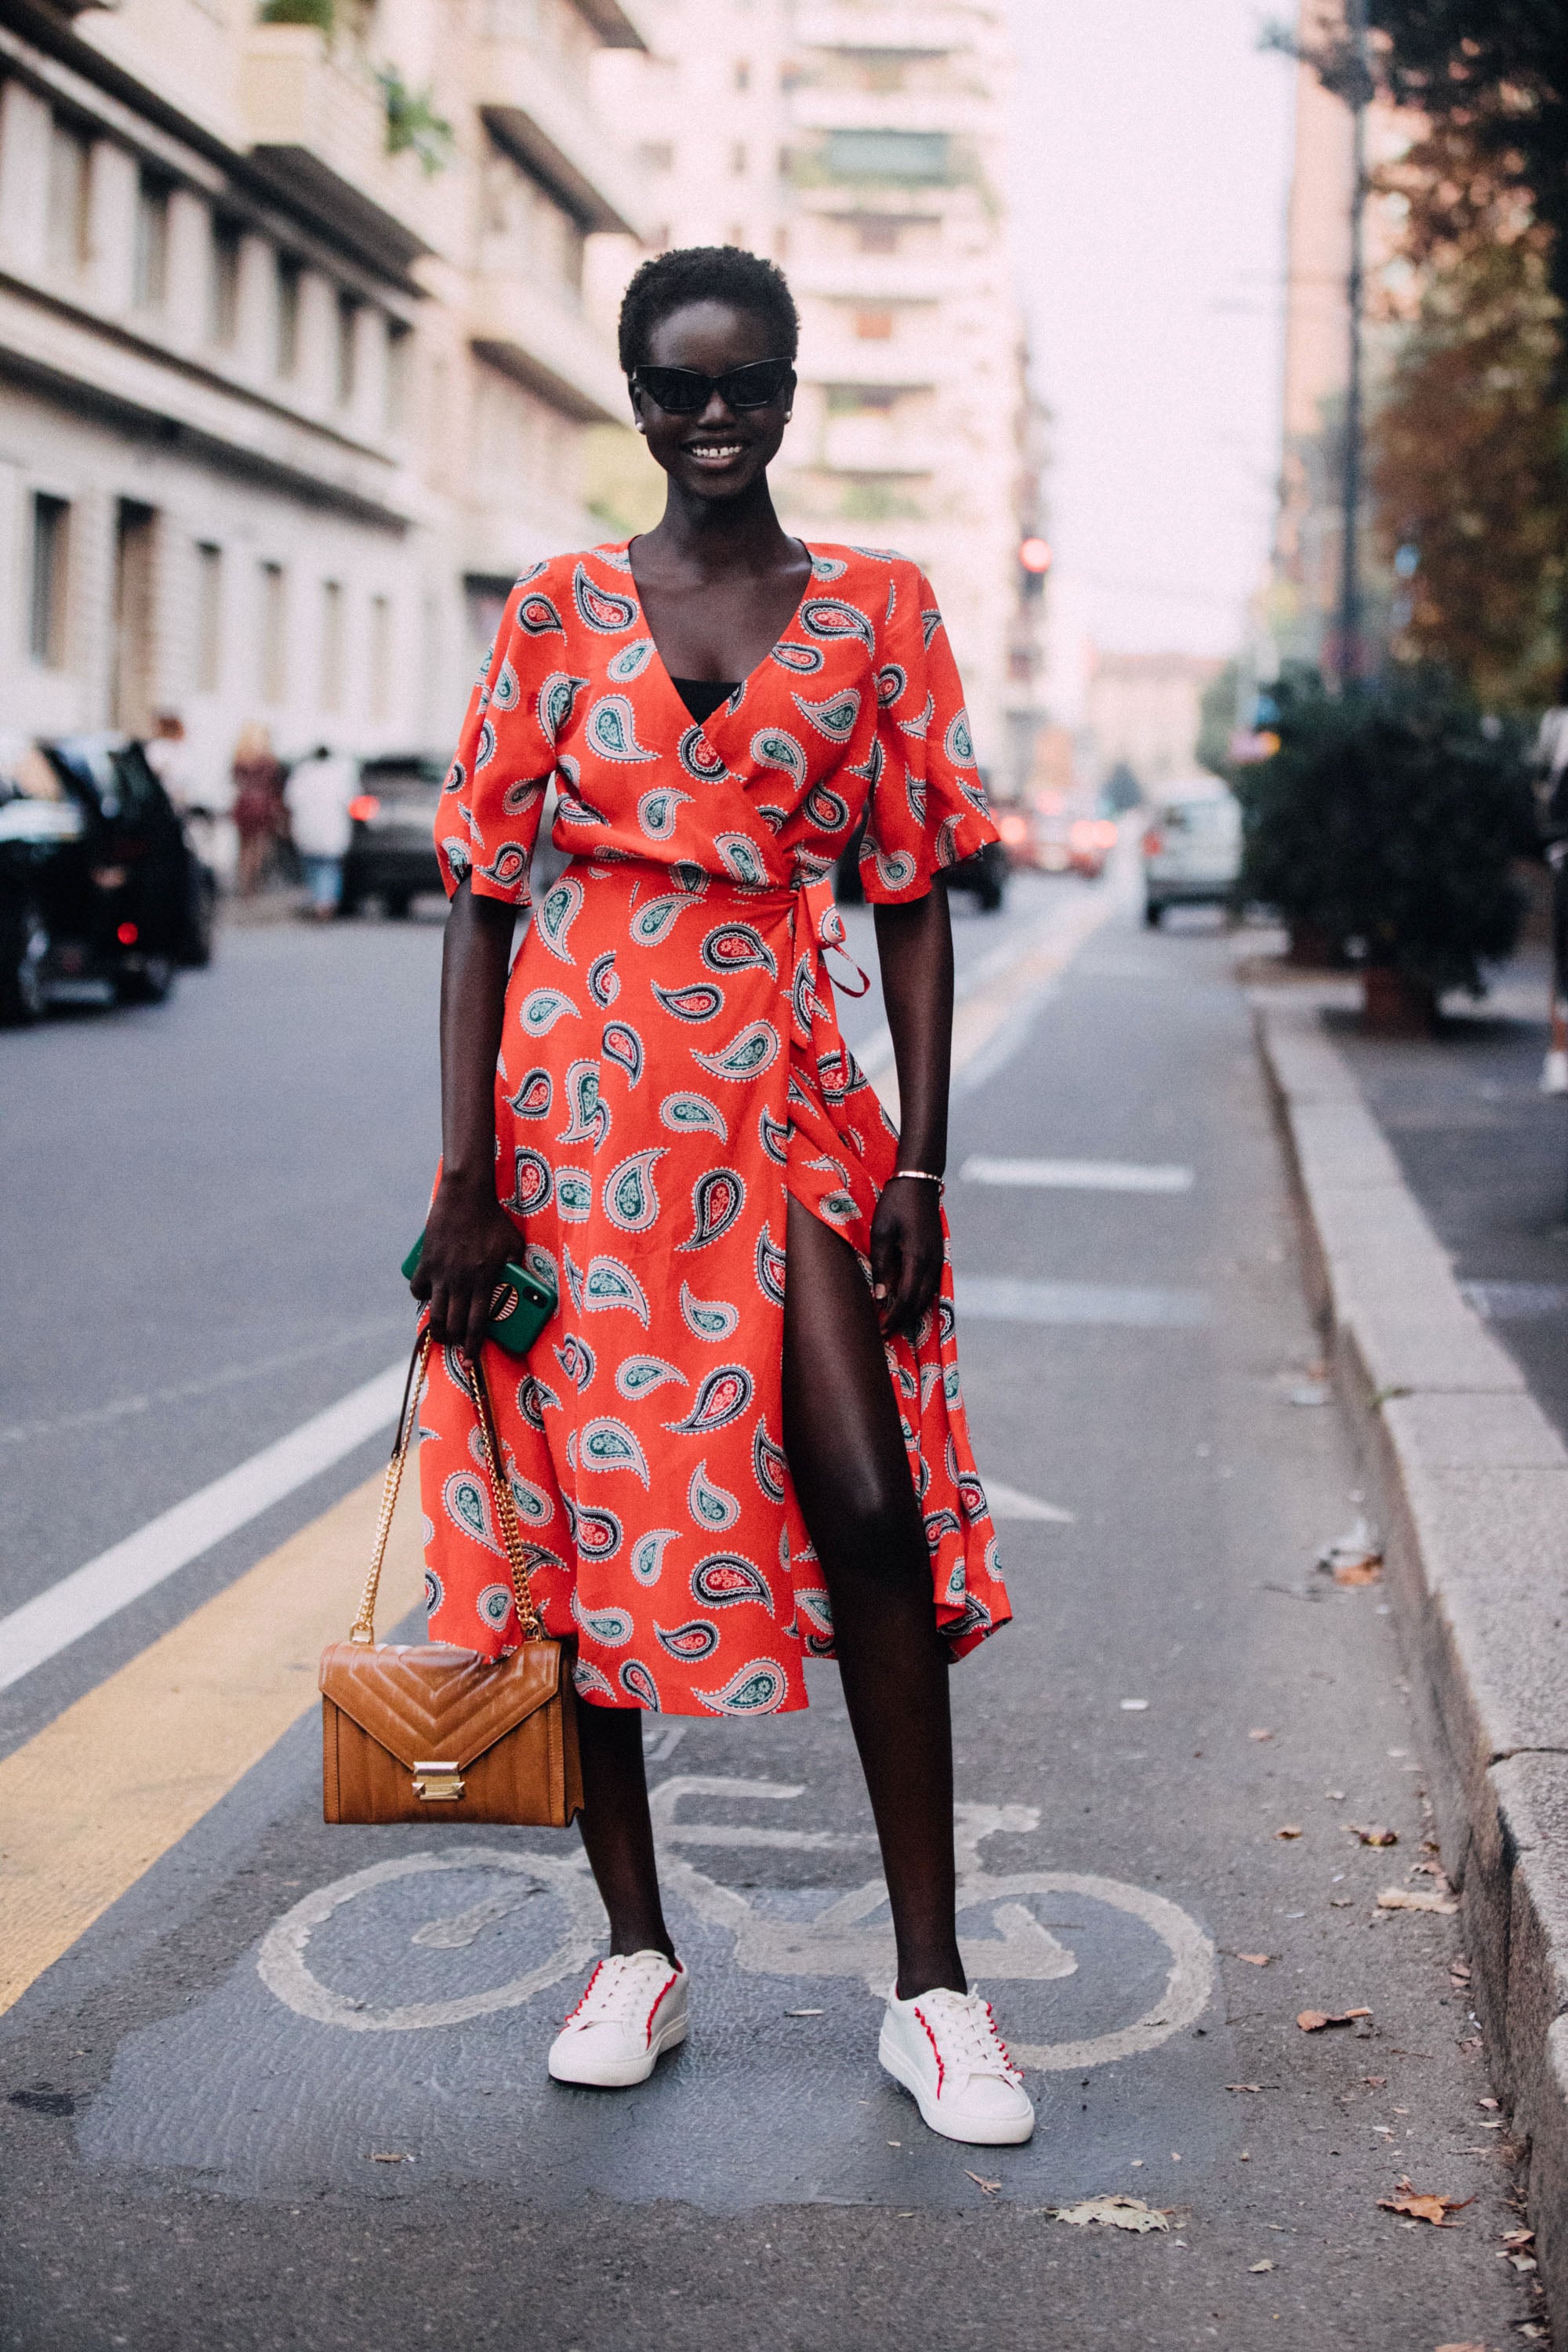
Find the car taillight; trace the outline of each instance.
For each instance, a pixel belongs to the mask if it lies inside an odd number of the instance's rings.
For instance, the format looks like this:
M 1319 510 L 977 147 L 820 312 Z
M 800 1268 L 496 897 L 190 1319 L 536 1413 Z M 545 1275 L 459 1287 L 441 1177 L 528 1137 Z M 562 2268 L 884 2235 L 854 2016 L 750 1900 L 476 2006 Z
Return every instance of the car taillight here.
M 132 921 L 122 921 L 117 928 L 116 934 L 117 940 L 123 946 L 128 947 L 134 945 L 139 938 L 139 927 Z
M 372 793 L 366 793 L 355 796 L 348 804 L 347 812 L 352 820 L 363 823 L 370 823 L 379 814 L 381 803 L 377 796 Z
M 1145 856 L 1155 856 L 1161 855 L 1164 847 L 1164 837 L 1158 828 L 1151 827 L 1145 832 L 1142 841 L 1142 848 Z
M 997 820 L 997 829 L 1003 843 L 1015 846 L 1027 839 L 1027 823 L 1022 815 L 1012 812 L 1003 814 Z

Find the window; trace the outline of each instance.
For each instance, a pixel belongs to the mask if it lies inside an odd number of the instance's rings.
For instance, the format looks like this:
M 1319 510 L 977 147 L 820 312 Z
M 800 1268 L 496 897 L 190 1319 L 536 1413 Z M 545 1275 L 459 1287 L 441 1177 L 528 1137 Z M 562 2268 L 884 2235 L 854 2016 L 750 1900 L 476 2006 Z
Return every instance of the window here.
M 747 245 L 746 228 L 743 223 L 731 223 L 725 241 L 731 247 L 746 250 Z
M 45 667 L 57 669 L 64 667 L 65 648 L 69 509 L 67 500 L 42 493 L 34 497 L 30 593 L 29 647 L 33 659 Z
M 858 311 L 854 314 L 854 331 L 857 339 L 869 341 L 886 341 L 893 338 L 894 321 L 892 311 L 885 310 L 866 310 Z
M 948 178 L 949 143 L 946 133 L 900 131 L 835 130 L 827 133 L 826 158 L 830 175 L 849 179 L 879 179 L 920 184 L 939 183 Z
M 276 267 L 274 362 L 277 375 L 285 382 L 293 378 L 298 363 L 301 266 L 289 256 L 279 255 Z
M 668 141 L 646 141 L 640 142 L 637 151 L 638 163 L 643 170 L 649 172 L 669 171 L 674 165 L 674 144 Z
M 265 701 L 275 705 L 285 700 L 287 686 L 286 642 L 286 582 L 282 564 L 269 562 L 261 565 L 262 612 L 261 646 L 262 695 Z
M 337 712 L 342 707 L 343 681 L 344 599 L 342 583 L 330 580 L 322 583 L 321 701 L 325 711 Z
M 900 231 L 898 222 L 891 220 L 867 218 L 858 222 L 858 248 L 866 253 L 889 254 L 897 252 L 900 243 Z
M 743 176 L 747 170 L 747 149 L 744 142 L 738 141 L 731 143 L 730 162 L 732 175 Z
M 47 251 L 50 267 L 66 275 L 77 275 L 85 265 L 89 251 L 89 183 L 90 151 L 89 139 L 72 124 L 57 116 L 51 120 L 48 167 L 47 212 Z
M 168 184 L 142 172 L 138 184 L 133 257 L 133 300 L 137 310 L 161 310 L 166 298 L 170 194 Z
M 391 599 L 384 593 L 372 597 L 370 612 L 370 685 L 371 716 L 375 721 L 383 721 L 388 717 L 390 705 L 392 616 Z
M 201 542 L 196 547 L 196 572 L 195 682 L 198 692 L 216 692 L 220 683 L 222 646 L 221 605 L 222 582 L 222 551 L 216 543 Z
M 751 67 L 748 59 L 736 59 L 733 64 L 732 76 L 733 88 L 738 92 L 747 91 L 751 85 Z
M 395 435 L 404 433 L 408 425 L 410 381 L 413 350 L 413 330 L 403 322 L 395 320 L 389 323 L 387 333 L 384 387 L 384 420 L 387 431 Z
M 232 349 L 237 335 L 241 234 L 234 223 L 218 220 L 213 226 L 209 283 L 208 320 L 209 341 L 221 350 Z
M 357 328 L 360 306 L 350 295 L 339 294 L 336 311 L 335 394 L 338 405 L 347 407 L 353 403 L 357 379 Z

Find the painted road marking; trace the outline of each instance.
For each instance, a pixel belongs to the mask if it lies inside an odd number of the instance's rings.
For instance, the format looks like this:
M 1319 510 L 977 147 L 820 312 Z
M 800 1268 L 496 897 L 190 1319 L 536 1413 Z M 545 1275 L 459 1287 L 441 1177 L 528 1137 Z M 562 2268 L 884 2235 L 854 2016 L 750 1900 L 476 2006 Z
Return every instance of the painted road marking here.
M 0 1902 L 5 1923 L 0 1945 L 0 2012 L 6 2009 L 259 1760 L 299 1717 L 319 1706 L 316 1678 L 321 1648 L 346 1634 L 357 1604 L 383 1488 L 380 1475 L 365 1483 L 79 1700 L 0 1763 Z M 421 1580 L 419 1514 L 411 1501 L 396 1514 L 389 1550 L 389 1591 L 412 1595 Z
M 1089 937 L 1116 913 L 1128 893 L 1107 890 L 1078 898 L 1054 912 L 1020 943 L 1008 942 L 986 958 L 968 979 L 955 1003 L 952 1043 L 952 1093 L 955 1100 L 986 1082 L 1026 1042 L 1037 1013 L 1051 993 L 1056 981 Z M 898 1091 L 890 1034 L 884 1024 L 855 1056 L 891 1117 L 898 1118 Z
M 1192 1168 L 1172 1164 L 1042 1159 L 1013 1159 L 973 1156 L 965 1160 L 960 1171 L 961 1181 L 994 1186 L 1086 1190 L 1143 1193 L 1182 1193 L 1192 1190 L 1194 1177 Z
M 1062 1524 L 1075 1524 L 1075 1515 L 1068 1510 L 1039 1500 L 1006 1484 L 986 1477 L 982 1478 L 993 1519 L 1018 1521 L 1047 1521 Z
M 0 1620 L 0 1690 L 12 1685 L 308 1482 L 395 1422 L 406 1374 L 406 1359 L 402 1360 L 16 1609 Z
M 585 1968 L 604 1940 L 604 1917 L 583 1855 L 468 1846 L 382 1862 L 311 1893 L 274 1924 L 258 1951 L 258 1973 L 269 1992 L 298 2015 L 358 2033 L 432 2030 L 521 2006 Z M 1040 2072 L 1065 2072 L 1120 2062 L 1152 2049 L 1195 2022 L 1213 1995 L 1214 1947 L 1189 1915 L 1163 1895 L 1098 1874 L 1038 1871 L 991 1874 L 979 1850 L 990 1835 L 1034 1833 L 1041 1817 L 1035 1807 L 961 1803 L 954 1808 L 960 1915 L 989 1909 L 991 1933 L 963 1930 L 963 1951 L 972 1974 L 987 1985 L 1059 1981 L 1079 1974 L 1077 1955 L 1029 1906 L 1031 1899 L 1069 1896 L 1077 1919 L 1091 1903 L 1142 1921 L 1166 1947 L 1166 1980 L 1152 2006 L 1124 2026 L 1080 2041 L 1010 2045 L 1021 2063 Z M 884 1884 L 879 1876 L 828 1899 L 813 1916 L 768 1908 L 770 1892 L 721 1885 L 687 1859 L 686 1847 L 847 1849 L 868 1842 L 859 1836 L 683 1819 L 679 1808 L 689 1800 L 794 1801 L 805 1792 L 801 1785 L 693 1774 L 668 1779 L 653 1791 L 651 1804 L 666 1895 L 732 1938 L 735 1965 L 745 1973 L 774 1978 L 854 1977 L 880 2000 L 896 1965 Z M 489 1891 L 452 1916 L 422 1919 L 406 1939 L 426 1949 L 465 1954 L 489 1926 L 521 1915 L 552 1947 L 532 1968 L 489 1987 L 472 1987 L 438 1999 L 395 2002 L 336 1990 L 310 1969 L 311 1935 L 358 1898 L 395 1882 L 456 1870 L 490 1879 Z M 524 1907 L 531 1895 L 552 1898 L 558 1917 Z M 378 1930 L 386 1963 L 384 1912 L 370 1932 L 373 1968 Z M 470 1962 L 455 1961 L 454 1975 L 472 1974 Z
M 1182 1289 L 1029 1280 L 961 1275 L 955 1278 L 955 1302 L 961 1317 L 1044 1325 L 1184 1328 L 1203 1327 L 1211 1320 L 1210 1300 L 1204 1292 Z

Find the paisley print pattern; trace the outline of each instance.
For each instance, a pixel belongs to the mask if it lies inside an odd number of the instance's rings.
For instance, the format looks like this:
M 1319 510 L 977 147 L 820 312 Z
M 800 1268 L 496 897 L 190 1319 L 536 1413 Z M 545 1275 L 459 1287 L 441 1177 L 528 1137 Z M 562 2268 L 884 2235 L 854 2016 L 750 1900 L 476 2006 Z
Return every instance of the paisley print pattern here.
M 833 1655 L 831 1614 L 780 1441 L 787 1199 L 843 1233 L 865 1265 L 872 1212 L 897 1157 L 895 1133 L 842 1043 L 823 953 L 843 935 L 824 876 L 863 814 L 867 895 L 878 902 L 923 896 L 938 869 L 993 839 L 948 642 L 928 583 L 902 559 L 842 548 L 813 549 L 813 583 L 786 635 L 727 703 L 698 727 L 679 698 L 645 624 L 622 544 L 537 564 L 516 589 L 474 697 L 437 815 L 437 842 L 448 885 L 521 905 L 546 782 L 557 782 L 556 841 L 575 861 L 539 902 L 510 974 L 496 1092 L 498 1198 L 525 1230 L 522 1255 L 556 1282 L 562 1304 L 524 1368 L 494 1354 L 491 1394 L 542 1614 L 552 1633 L 576 1638 L 575 1688 L 586 1704 L 704 1716 L 760 1716 L 805 1706 L 804 1659 Z M 949 1276 L 917 1339 L 889 1344 L 888 1359 L 931 1552 L 933 1608 L 954 1656 L 1007 1621 L 1008 1608 L 960 1400 Z M 518 1628 L 459 1357 L 443 1350 L 422 1403 L 420 1463 L 431 1636 L 494 1656 L 515 1643 Z

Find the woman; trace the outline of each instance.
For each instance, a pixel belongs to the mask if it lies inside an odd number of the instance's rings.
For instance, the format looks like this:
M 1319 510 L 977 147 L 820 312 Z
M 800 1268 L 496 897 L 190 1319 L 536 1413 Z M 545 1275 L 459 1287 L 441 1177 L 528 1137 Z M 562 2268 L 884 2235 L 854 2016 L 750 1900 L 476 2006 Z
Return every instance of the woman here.
M 270 734 L 264 722 L 250 721 L 242 729 L 235 749 L 232 770 L 234 794 L 230 814 L 238 835 L 237 893 L 242 898 L 253 897 L 259 887 L 274 846 L 286 829 L 287 818 L 284 798 L 286 771 L 272 751 Z
M 611 1949 L 550 2052 L 552 2076 L 608 2086 L 640 2081 L 687 2032 L 687 1983 L 662 1913 L 642 1762 L 642 1711 L 751 1715 L 805 1706 L 804 1656 L 837 1656 L 879 1832 L 899 1957 L 879 2053 L 937 2132 L 980 2144 L 1026 2140 L 1034 2113 L 984 2003 L 969 1992 L 956 1941 L 948 1664 L 1009 1615 L 958 1391 L 942 1207 L 952 979 L 947 901 L 933 875 L 993 837 L 941 617 L 916 567 L 890 555 L 800 544 L 781 530 L 765 478 L 790 414 L 798 321 L 780 272 L 736 248 L 690 248 L 645 263 L 626 294 L 619 338 L 637 425 L 668 479 L 665 517 L 646 537 L 537 565 L 514 592 L 471 705 L 436 827 L 451 895 L 442 991 L 444 1161 L 415 1288 L 447 1349 L 473 1350 L 520 1223 L 562 1301 L 520 1384 L 493 1347 L 486 1360 L 546 1627 L 576 1639 L 586 1849 L 611 1924 Z M 420 1417 L 432 1636 L 495 1652 L 519 1638 L 514 1609 L 472 1449 L 473 1416 L 457 1358 L 438 1361 Z M 843 935 L 826 876 L 868 804 L 864 851 L 904 1118 L 896 1134 L 839 1036 L 823 954 Z M 570 869 L 542 898 L 509 982 L 509 950 L 545 786 L 553 772 Z

